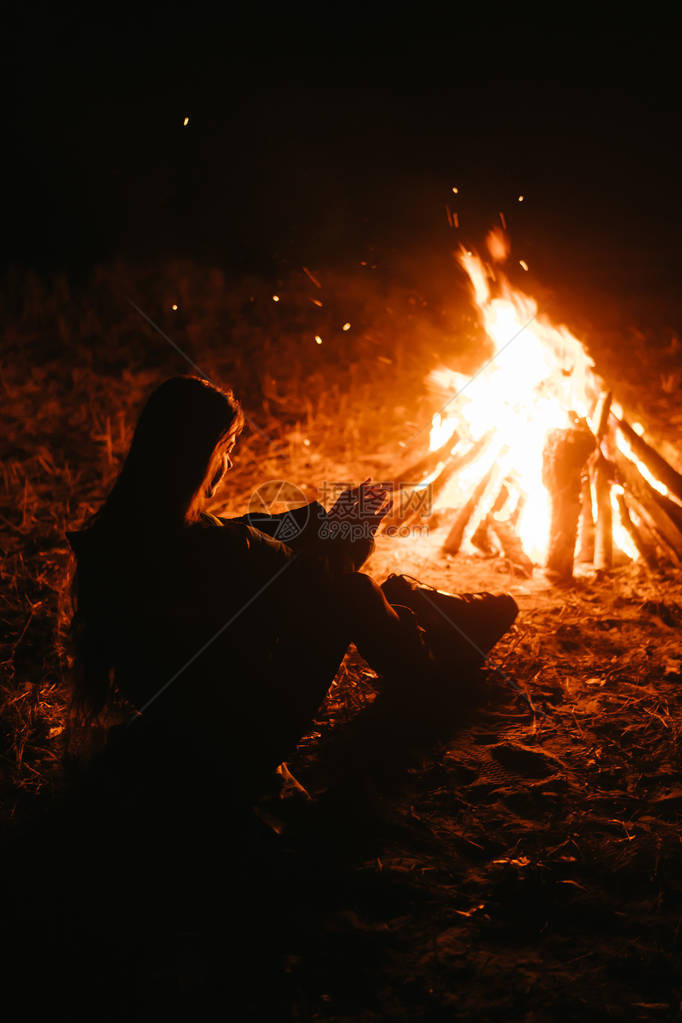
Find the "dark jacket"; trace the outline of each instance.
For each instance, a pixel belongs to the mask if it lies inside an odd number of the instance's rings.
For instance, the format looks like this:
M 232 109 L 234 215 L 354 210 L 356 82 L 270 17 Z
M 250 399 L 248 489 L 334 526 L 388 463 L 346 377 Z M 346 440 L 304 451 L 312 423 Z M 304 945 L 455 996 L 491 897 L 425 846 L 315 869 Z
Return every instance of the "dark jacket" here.
M 103 658 L 112 665 L 115 683 L 121 692 L 149 718 L 158 720 L 167 731 L 201 736 L 206 745 L 223 747 L 226 733 L 235 741 L 234 721 L 243 735 L 259 731 L 266 742 L 278 746 L 281 735 L 301 735 L 333 678 L 348 641 L 339 630 L 334 602 L 334 580 L 345 572 L 357 570 L 373 549 L 373 541 L 328 537 L 325 509 L 316 502 L 280 516 L 258 515 L 229 519 L 204 514 L 198 523 L 169 533 L 148 529 L 143 536 L 118 544 L 99 533 L 97 526 L 68 536 L 77 559 L 78 620 Z

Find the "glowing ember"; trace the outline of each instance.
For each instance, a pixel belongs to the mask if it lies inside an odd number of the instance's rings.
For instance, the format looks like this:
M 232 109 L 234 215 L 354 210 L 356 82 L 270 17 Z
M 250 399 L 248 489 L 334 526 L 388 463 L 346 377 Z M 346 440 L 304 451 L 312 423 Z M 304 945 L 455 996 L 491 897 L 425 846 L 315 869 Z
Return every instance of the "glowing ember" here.
M 497 262 L 504 262 L 509 254 L 510 246 L 507 235 L 499 229 L 493 229 L 487 234 L 486 243 L 491 257 Z

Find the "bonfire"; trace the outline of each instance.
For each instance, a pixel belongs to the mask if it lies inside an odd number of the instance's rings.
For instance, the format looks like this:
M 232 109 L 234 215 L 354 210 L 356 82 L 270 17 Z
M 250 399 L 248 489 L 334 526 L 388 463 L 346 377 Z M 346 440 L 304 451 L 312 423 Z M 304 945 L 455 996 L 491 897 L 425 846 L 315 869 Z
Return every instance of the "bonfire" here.
M 444 401 L 432 420 L 428 455 L 399 474 L 408 522 L 415 523 L 427 507 L 445 554 L 462 552 L 488 557 L 503 556 L 516 572 L 529 576 L 540 566 L 555 582 L 570 582 L 578 565 L 606 572 L 615 564 L 639 560 L 650 570 L 666 560 L 680 565 L 682 557 L 682 477 L 648 441 L 642 423 L 629 423 L 582 342 L 565 326 L 556 326 L 539 311 L 535 300 L 513 286 L 501 268 L 509 253 L 508 238 L 497 228 L 487 238 L 489 261 L 462 247 L 457 260 L 470 279 L 473 298 L 494 354 L 472 378 L 445 366 L 431 372 L 427 383 Z M 428 491 L 429 502 L 417 500 Z

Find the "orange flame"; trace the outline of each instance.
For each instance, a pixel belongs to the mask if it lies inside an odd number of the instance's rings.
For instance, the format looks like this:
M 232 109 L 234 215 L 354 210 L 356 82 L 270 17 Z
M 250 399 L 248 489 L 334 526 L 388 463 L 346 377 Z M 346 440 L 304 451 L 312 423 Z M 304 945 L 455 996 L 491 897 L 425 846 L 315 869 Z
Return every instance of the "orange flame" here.
M 491 464 L 496 463 L 495 477 L 512 479 L 525 501 L 516 527 L 526 552 L 538 563 L 545 561 L 550 525 L 550 497 L 542 481 L 543 452 L 549 431 L 570 426 L 574 415 L 588 420 L 603 385 L 594 368 L 594 363 L 578 338 L 565 326 L 556 326 L 538 311 L 536 300 L 512 286 L 506 276 L 496 269 L 494 282 L 480 257 L 462 247 L 457 259 L 468 275 L 483 328 L 493 347 L 493 356 L 472 378 L 445 368 L 432 372 L 431 382 L 453 395 L 442 412 L 434 416 L 430 441 L 432 451 L 441 446 L 456 429 L 464 441 L 475 442 L 494 427 L 494 435 L 482 455 L 451 483 L 460 494 L 446 488 L 439 501 L 443 506 L 460 504 L 465 489 L 480 480 Z M 507 239 L 498 228 L 486 239 L 493 258 L 501 261 L 510 249 Z

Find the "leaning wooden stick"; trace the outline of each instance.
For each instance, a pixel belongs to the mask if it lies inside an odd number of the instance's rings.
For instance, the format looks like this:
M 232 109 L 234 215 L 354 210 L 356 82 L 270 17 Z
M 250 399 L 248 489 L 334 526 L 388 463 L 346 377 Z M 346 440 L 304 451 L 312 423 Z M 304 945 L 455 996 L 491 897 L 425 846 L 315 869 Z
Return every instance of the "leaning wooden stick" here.
M 418 484 L 431 472 L 435 470 L 440 462 L 445 462 L 451 455 L 459 440 L 459 435 L 455 431 L 437 450 L 429 452 L 422 458 L 396 475 L 394 479 L 394 483 L 401 484 L 409 483 Z
M 657 567 L 658 561 L 655 548 L 644 536 L 642 532 L 633 521 L 626 501 L 623 493 L 617 493 L 617 499 L 618 507 L 622 524 L 632 539 L 641 557 L 648 567 L 653 570 Z
M 605 435 L 612 403 L 613 396 L 611 390 L 603 394 L 600 399 L 597 407 L 595 437 L 598 445 L 603 440 Z
M 495 466 L 491 465 L 479 482 L 468 500 L 459 512 L 443 546 L 443 552 L 453 555 L 458 552 L 462 542 L 466 528 L 477 506 L 489 485 L 494 473 Z
M 608 571 L 613 565 L 613 521 L 611 501 L 611 481 L 614 474 L 611 465 L 599 451 L 595 466 L 594 473 L 595 494 L 597 509 L 597 518 L 595 534 L 594 567 L 599 571 Z
M 510 481 L 508 476 L 503 482 L 487 514 L 482 518 L 470 541 L 484 554 L 489 555 L 496 552 L 497 548 L 491 543 L 489 536 L 489 528 L 492 516 L 498 512 L 503 508 L 509 497 L 509 493 Z
M 613 418 L 621 432 L 627 441 L 633 453 L 649 470 L 655 478 L 665 485 L 669 491 L 682 502 L 682 475 L 675 470 L 656 450 L 634 431 L 627 421 L 618 418 L 612 413 Z
M 677 524 L 671 501 L 663 495 L 659 494 L 641 475 L 635 465 L 619 451 L 615 451 L 614 457 L 619 479 L 628 493 L 632 494 L 643 507 L 655 526 L 657 532 L 673 552 L 678 563 L 682 563 L 682 532 Z
M 501 545 L 505 556 L 512 566 L 527 578 L 532 577 L 534 564 L 524 550 L 520 539 L 513 527 L 509 522 L 499 520 L 491 515 L 490 522 L 490 527 Z
M 638 530 L 645 543 L 654 551 L 657 563 L 669 556 L 676 565 L 681 563 L 675 551 L 660 534 L 653 519 L 644 506 L 633 496 L 632 491 L 627 491 L 627 498 L 628 510 L 636 515 L 637 525 Z
M 576 559 L 579 563 L 592 564 L 594 560 L 595 538 L 595 528 L 593 512 L 590 472 L 586 470 L 581 477 L 581 508 L 578 532 L 578 545 Z
M 430 486 L 430 500 L 431 506 L 440 495 L 449 481 L 460 469 L 474 461 L 485 451 L 493 436 L 493 431 L 491 430 L 474 443 L 470 448 L 451 457 L 438 476 Z M 408 507 L 399 508 L 392 518 L 384 522 L 383 531 L 398 524 L 408 526 L 425 515 L 423 503 L 411 511 L 411 500 L 408 500 Z M 413 494 L 417 491 L 413 490 Z

